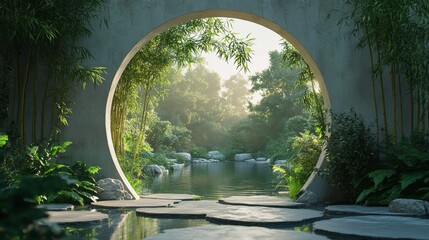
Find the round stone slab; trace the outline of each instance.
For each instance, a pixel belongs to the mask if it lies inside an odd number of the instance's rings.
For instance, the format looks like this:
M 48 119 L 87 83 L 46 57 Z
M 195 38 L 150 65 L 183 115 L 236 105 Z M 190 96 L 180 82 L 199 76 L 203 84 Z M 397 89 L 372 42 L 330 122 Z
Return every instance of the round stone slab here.
M 42 208 L 48 211 L 63 211 L 72 210 L 74 209 L 74 205 L 70 204 L 54 203 L 51 203 L 47 204 L 40 204 L 36 207 L 41 208 Z
M 109 219 L 107 214 L 91 211 L 47 211 L 48 216 L 49 214 L 48 221 L 53 222 L 60 224 L 75 223 L 83 223 L 100 221 Z
M 360 216 L 336 218 L 329 220 L 325 220 L 314 223 L 313 228 L 318 233 L 331 234 L 345 236 L 351 236 L 363 238 L 378 239 L 429 239 L 429 219 L 414 218 L 410 217 L 392 216 L 371 215 L 367 216 Z
M 325 209 L 325 213 L 331 215 L 380 215 L 401 216 L 413 216 L 417 214 L 398 213 L 394 213 L 390 212 L 388 207 L 371 207 L 355 205 L 330 205 L 332 206 L 327 206 Z
M 220 239 L 234 239 L 239 240 L 243 239 L 250 240 L 321 240 L 327 240 L 328 238 L 309 233 L 286 230 L 271 229 L 260 227 L 255 227 L 233 226 L 227 225 L 223 226 L 210 225 L 204 226 L 186 228 L 172 229 L 166 230 L 162 233 L 146 238 L 149 240 L 169 240 L 173 239 L 178 240 L 186 240 L 190 239 L 197 240 Z
M 180 202 L 180 200 L 169 200 L 153 199 L 141 198 L 143 199 L 133 200 L 119 200 L 103 201 L 93 202 L 92 205 L 97 207 L 114 208 L 144 208 L 163 207 L 167 207 Z
M 228 206 L 220 204 L 213 200 L 202 200 L 200 201 L 185 201 L 174 205 L 170 207 L 162 208 L 137 208 L 136 211 L 138 213 L 146 216 L 161 217 L 186 217 L 201 218 L 205 218 L 207 214 L 220 211 L 224 211 L 226 208 L 234 206 Z
M 263 207 L 236 206 L 233 208 L 229 208 L 222 211 L 207 214 L 206 219 L 212 222 L 230 224 L 254 226 L 288 225 L 296 225 L 319 219 L 323 217 L 323 212 L 314 210 L 304 209 L 273 208 Z
M 173 200 L 192 201 L 198 198 L 200 196 L 195 195 L 185 194 L 181 194 L 163 193 L 158 193 L 160 194 L 155 194 L 145 195 L 141 197 L 143 198 L 154 199 Z
M 290 198 L 279 197 L 262 195 L 257 195 L 253 196 L 232 196 L 227 198 L 223 198 L 219 199 L 219 203 L 225 204 L 238 205 L 258 206 L 273 207 L 292 208 L 296 208 L 306 206 L 304 205 L 306 204 L 293 202 Z

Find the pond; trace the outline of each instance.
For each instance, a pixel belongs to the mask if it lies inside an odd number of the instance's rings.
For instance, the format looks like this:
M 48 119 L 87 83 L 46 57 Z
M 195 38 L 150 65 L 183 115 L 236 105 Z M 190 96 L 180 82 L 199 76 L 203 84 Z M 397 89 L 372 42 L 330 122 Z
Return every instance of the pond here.
M 187 166 L 181 170 L 156 178 L 149 184 L 149 188 L 144 190 L 143 194 L 150 193 L 185 193 L 198 195 L 203 197 L 203 199 L 217 200 L 218 198 L 236 195 L 271 195 L 276 193 L 275 188 L 275 177 L 269 164 L 226 161 L 217 163 L 196 163 Z
M 270 165 L 266 164 L 242 162 L 230 162 L 229 161 L 216 163 L 202 163 L 189 165 L 178 171 L 154 179 L 148 184 L 148 188 L 144 189 L 144 194 L 153 193 L 183 193 L 199 195 L 204 199 L 210 199 L 215 200 L 221 197 L 226 197 L 234 195 L 275 195 L 275 176 L 272 172 Z M 213 224 L 203 219 L 180 219 L 152 218 L 136 215 L 135 211 L 129 210 L 100 209 L 96 210 L 102 212 L 109 214 L 109 221 L 84 227 L 78 225 L 68 226 L 68 230 L 73 234 L 65 239 L 142 239 L 156 234 L 166 229 L 190 227 Z

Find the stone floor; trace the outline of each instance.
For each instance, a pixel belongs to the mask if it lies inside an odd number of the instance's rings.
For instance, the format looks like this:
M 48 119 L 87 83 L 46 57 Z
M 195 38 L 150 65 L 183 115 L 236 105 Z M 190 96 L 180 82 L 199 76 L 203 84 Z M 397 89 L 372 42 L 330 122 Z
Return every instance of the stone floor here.
M 313 226 L 316 233 L 328 234 L 345 237 L 347 240 L 347 236 L 352 237 L 358 237 L 362 239 L 429 239 L 429 219 L 424 219 L 411 217 L 371 215 L 365 215 L 361 216 L 357 216 L 337 218 L 315 222 Z
M 267 196 L 235 196 L 214 201 L 207 200 L 195 201 L 189 201 L 195 199 L 195 195 L 156 194 L 139 200 L 111 201 L 100 201 L 91 205 L 95 207 L 108 208 L 136 208 L 136 213 L 146 216 L 160 218 L 203 218 L 222 225 L 211 225 L 179 229 L 171 229 L 149 238 L 154 240 L 163 239 L 288 239 L 329 239 L 322 235 L 339 239 L 424 239 L 429 240 L 429 219 L 406 214 L 390 213 L 386 207 L 369 207 L 350 205 L 337 205 L 327 206 L 324 212 L 302 208 L 302 204 L 296 204 L 287 198 Z M 45 205 L 40 207 L 53 210 L 68 210 L 66 211 L 48 211 L 50 221 L 62 224 L 100 221 L 108 219 L 108 215 L 94 211 L 70 211 L 70 205 Z M 306 223 L 312 225 L 314 233 L 309 233 L 260 227 L 285 226 L 290 227 L 301 226 Z
M 106 220 L 108 219 L 108 215 L 106 214 L 93 211 L 48 211 L 48 221 L 61 224 L 74 223 L 84 223 L 101 221 Z
M 223 198 L 219 199 L 219 203 L 225 204 L 238 205 L 260 206 L 267 207 L 274 207 L 291 208 L 304 207 L 305 205 L 306 204 L 293 202 L 290 198 L 271 196 L 259 195 L 255 195 L 257 196 L 232 196 L 227 198 Z
M 201 201 L 184 202 L 165 208 L 140 208 L 136 209 L 137 213 L 147 216 L 162 217 L 196 217 L 205 218 L 209 221 L 220 223 L 243 225 L 255 225 L 259 226 L 268 225 L 283 225 L 298 224 L 322 218 L 324 214 L 320 211 L 316 211 L 307 209 L 294 209 L 282 208 L 264 207 L 244 205 L 231 205 L 221 204 L 216 201 L 201 200 Z
M 181 200 L 166 200 L 158 199 L 140 198 L 142 199 L 134 200 L 120 200 L 100 201 L 92 203 L 92 206 L 98 207 L 109 208 L 145 208 L 164 207 L 168 207 L 181 202 Z

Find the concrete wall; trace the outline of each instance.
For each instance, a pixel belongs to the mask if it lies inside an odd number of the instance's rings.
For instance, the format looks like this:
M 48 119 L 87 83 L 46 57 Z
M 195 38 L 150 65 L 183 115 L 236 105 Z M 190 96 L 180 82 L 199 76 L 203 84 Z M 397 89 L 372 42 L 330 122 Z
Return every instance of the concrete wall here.
M 91 38 L 82 42 L 95 57 L 88 65 L 108 67 L 104 84 L 96 88 L 89 87 L 84 91 L 78 92 L 74 97 L 73 115 L 69 121 L 69 127 L 64 130 L 63 138 L 74 142 L 70 152 L 73 158 L 85 160 L 88 164 L 95 164 L 102 167 L 102 176 L 122 179 L 129 190 L 131 188 L 119 167 L 112 145 L 110 130 L 110 110 L 114 89 L 126 65 L 140 47 L 157 34 L 170 27 L 192 19 L 204 17 L 228 17 L 244 19 L 267 27 L 284 37 L 298 49 L 315 72 L 323 91 L 325 104 L 335 112 L 347 111 L 352 106 L 368 120 L 374 119 L 369 81 L 362 81 L 362 79 L 369 79 L 367 58 L 363 53 L 356 50 L 354 41 L 350 36 L 350 29 L 337 27 L 337 18 L 326 18 L 333 9 L 344 9 L 344 3 L 340 0 L 180 0 L 112 0 L 102 14 L 110 22 L 108 27 L 100 27 L 98 22 L 94 24 L 94 32 Z M 317 192 L 322 199 L 334 197 L 317 175 L 305 186 L 310 190 Z

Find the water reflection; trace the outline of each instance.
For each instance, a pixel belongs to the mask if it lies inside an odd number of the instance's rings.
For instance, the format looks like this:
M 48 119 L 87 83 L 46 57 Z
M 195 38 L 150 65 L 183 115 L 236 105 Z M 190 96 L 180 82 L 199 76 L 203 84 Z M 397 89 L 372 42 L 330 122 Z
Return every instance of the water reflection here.
M 161 232 L 166 229 L 179 228 L 207 225 L 210 223 L 203 219 L 176 219 L 150 218 L 137 215 L 135 211 L 115 210 L 109 210 L 106 212 L 109 216 L 109 220 L 99 223 L 80 225 L 70 225 L 66 227 L 66 229 L 70 235 L 63 239 L 72 240 L 84 239 L 89 240 L 97 240 L 95 239 L 103 240 L 107 239 L 116 240 L 143 239 Z
M 217 199 L 220 197 L 225 197 L 235 195 L 250 195 L 261 194 L 272 195 L 274 192 L 274 176 L 269 165 L 265 164 L 244 162 L 222 162 L 220 163 L 204 163 L 194 164 L 187 166 L 181 170 L 154 179 L 149 185 L 149 189 L 145 189 L 144 192 L 161 193 L 183 193 L 194 194 L 202 196 L 206 199 Z

